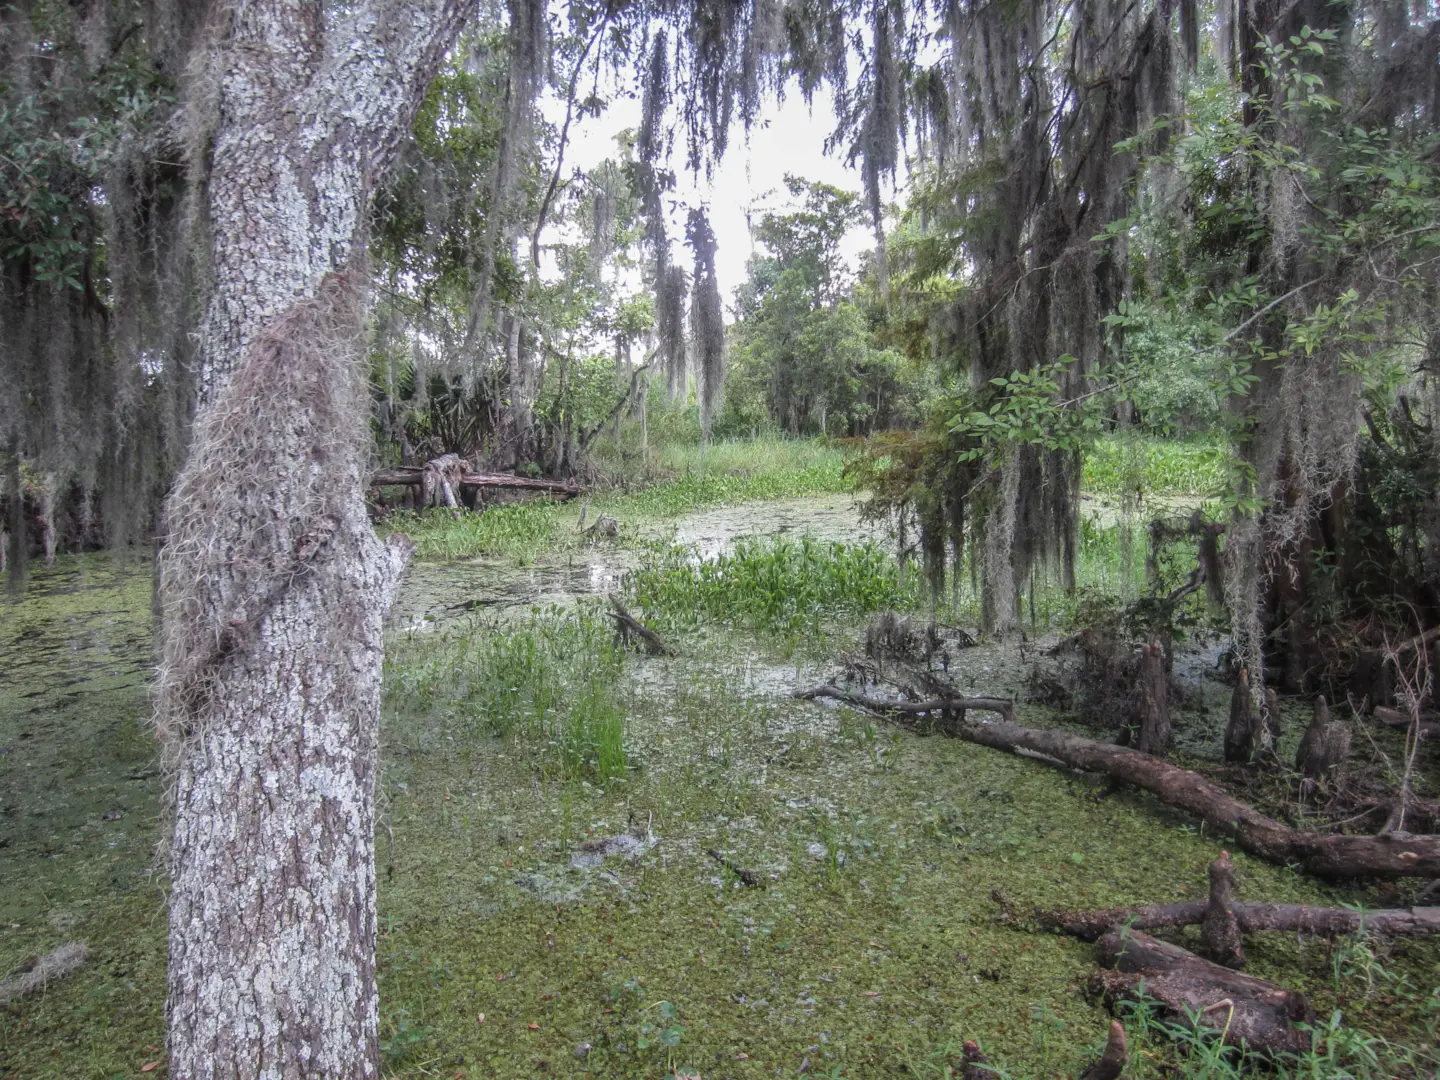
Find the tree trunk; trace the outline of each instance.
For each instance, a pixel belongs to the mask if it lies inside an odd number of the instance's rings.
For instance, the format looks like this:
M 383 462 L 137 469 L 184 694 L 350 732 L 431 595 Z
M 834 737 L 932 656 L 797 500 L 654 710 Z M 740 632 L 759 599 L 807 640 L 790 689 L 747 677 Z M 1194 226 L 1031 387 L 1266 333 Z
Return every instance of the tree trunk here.
M 156 714 L 173 785 L 168 1030 L 171 1077 L 378 1077 L 373 831 L 383 615 L 403 573 L 409 542 L 378 543 L 366 519 L 362 495 L 368 397 L 361 345 L 362 287 L 348 269 L 362 264 L 370 195 L 465 16 L 461 0 L 421 0 L 403 5 L 363 2 L 337 9 L 314 0 L 255 0 L 235 5 L 213 57 L 217 123 L 207 176 L 213 281 L 200 337 L 201 401 L 191 452 L 169 501 L 158 588 L 166 641 Z
M 1157 640 L 1143 645 L 1140 673 L 1140 727 L 1137 747 L 1141 752 L 1162 758 L 1169 752 L 1173 739 L 1168 697 L 1169 684 L 1165 669 L 1164 648 Z

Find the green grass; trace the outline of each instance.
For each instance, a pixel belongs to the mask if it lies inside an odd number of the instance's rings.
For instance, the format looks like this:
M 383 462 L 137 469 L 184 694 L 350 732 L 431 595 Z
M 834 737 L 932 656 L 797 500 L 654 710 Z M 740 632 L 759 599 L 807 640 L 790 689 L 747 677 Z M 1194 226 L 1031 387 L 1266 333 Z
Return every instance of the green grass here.
M 1082 477 L 1082 489 L 1087 492 L 1113 496 L 1133 495 L 1137 493 L 1170 496 L 1210 497 L 1219 492 L 1228 481 L 1231 452 L 1224 443 L 1198 440 L 1168 440 L 1132 435 L 1109 437 L 1101 440 L 1086 454 Z
M 919 605 L 921 591 L 915 578 L 902 575 L 894 557 L 874 544 L 820 543 L 806 538 L 799 541 L 740 541 L 731 552 L 704 561 L 685 548 L 672 548 L 657 561 L 642 567 L 627 577 L 627 590 L 645 613 L 658 615 L 669 624 L 684 624 L 702 616 L 728 624 L 791 635 L 818 630 L 824 622 L 845 615 L 857 616 L 885 609 L 910 610 Z
M 615 643 L 609 623 L 592 602 L 567 609 L 537 609 L 521 620 L 503 625 L 474 621 L 437 633 L 413 634 L 395 642 L 387 654 L 387 698 L 391 708 L 418 723 L 434 722 L 467 745 L 486 734 L 508 739 L 535 752 L 537 762 L 548 774 L 563 778 L 584 778 L 601 784 L 626 772 L 625 715 L 616 699 L 615 686 L 624 669 L 624 654 Z

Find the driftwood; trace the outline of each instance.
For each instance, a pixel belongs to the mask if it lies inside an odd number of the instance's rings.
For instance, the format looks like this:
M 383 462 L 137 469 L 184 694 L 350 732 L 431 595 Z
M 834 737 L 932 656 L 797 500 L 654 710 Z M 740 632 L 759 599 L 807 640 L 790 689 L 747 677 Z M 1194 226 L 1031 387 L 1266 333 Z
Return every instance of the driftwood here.
M 574 483 L 531 478 L 502 473 L 479 473 L 466 471 L 458 476 L 458 484 L 464 488 L 529 490 L 547 493 L 562 499 L 569 499 L 581 494 L 584 490 Z M 370 486 L 425 486 L 425 469 L 421 467 L 404 467 L 406 468 L 378 470 L 370 475 Z
M 660 656 L 673 655 L 673 650 L 654 632 L 629 613 L 618 597 L 614 593 L 607 595 L 613 610 L 607 613 L 616 623 L 617 631 L 622 643 L 628 645 L 632 637 L 639 640 L 650 655 Z
M 1313 1012 L 1302 994 L 1286 990 L 1266 980 L 1236 972 L 1139 931 L 1111 931 L 1099 941 L 1100 962 L 1106 970 L 1095 973 L 1091 985 L 1112 1008 L 1118 1001 L 1144 999 L 1159 1003 L 1170 1019 L 1216 1031 L 1227 1045 L 1243 1045 L 1250 1050 L 1302 1052 L 1310 1047 L 1310 1035 L 1296 1026 L 1313 1022 Z
M 1323 834 L 1294 829 L 1255 810 L 1204 777 L 1166 761 L 1132 749 L 1079 737 L 1055 730 L 1023 727 L 1013 722 L 1013 703 L 997 698 L 943 698 L 921 702 L 892 701 L 844 691 L 830 685 L 794 692 L 804 699 L 830 698 L 886 716 L 938 714 L 965 709 L 986 709 L 1008 717 L 998 724 L 948 720 L 940 730 L 966 740 L 997 749 L 1037 754 L 1076 769 L 1105 774 L 1152 792 L 1163 802 L 1194 814 L 1216 830 L 1233 835 L 1240 849 L 1285 866 L 1296 862 L 1307 872 L 1327 879 L 1366 876 L 1440 876 L 1440 836 L 1393 833 L 1371 836 Z

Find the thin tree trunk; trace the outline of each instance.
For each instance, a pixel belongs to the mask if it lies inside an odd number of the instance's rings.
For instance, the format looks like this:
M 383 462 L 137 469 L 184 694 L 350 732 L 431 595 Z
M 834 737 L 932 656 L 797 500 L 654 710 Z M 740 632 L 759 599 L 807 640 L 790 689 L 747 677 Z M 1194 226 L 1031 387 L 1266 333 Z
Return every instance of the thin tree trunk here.
M 408 542 L 378 543 L 365 517 L 362 494 L 367 393 L 360 343 L 363 287 L 349 269 L 362 263 L 370 194 L 465 16 L 461 0 L 421 0 L 403 5 L 363 2 L 337 9 L 316 0 L 253 0 L 236 4 L 212 59 L 219 96 L 207 184 L 214 280 L 200 337 L 201 401 L 191 452 L 169 501 L 159 586 L 166 644 L 156 712 L 173 784 L 168 1037 L 171 1078 L 378 1077 L 373 825 L 383 617 L 408 557 Z

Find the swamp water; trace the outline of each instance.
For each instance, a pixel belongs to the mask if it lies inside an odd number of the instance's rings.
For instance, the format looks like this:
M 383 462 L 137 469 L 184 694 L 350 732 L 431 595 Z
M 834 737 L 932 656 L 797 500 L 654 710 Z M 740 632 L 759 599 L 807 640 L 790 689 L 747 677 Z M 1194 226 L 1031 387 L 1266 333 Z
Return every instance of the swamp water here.
M 977 1038 L 1013 1076 L 1075 1076 L 1103 1036 L 1109 1018 L 1084 996 L 1094 948 L 1004 919 L 996 895 L 1015 909 L 1166 901 L 1199 894 L 1220 842 L 1142 794 L 1109 794 L 1089 779 L 956 741 L 896 731 L 845 710 L 792 700 L 789 691 L 827 677 L 839 650 L 858 647 L 863 617 L 833 617 L 817 633 L 775 635 L 677 612 L 656 622 L 679 655 L 653 658 L 615 648 L 599 599 L 672 537 L 713 558 L 745 536 L 785 534 L 849 541 L 868 538 L 846 501 L 832 498 L 726 508 L 639 529 L 637 537 L 533 561 L 416 565 L 396 609 L 387 667 L 378 842 L 382 1051 L 387 1076 L 725 1076 L 949 1076 L 963 1038 Z M 23 1077 L 130 1077 L 162 1056 L 166 906 L 154 854 L 160 787 L 145 726 L 150 568 L 85 557 L 36 575 L 24 600 L 0 610 L 0 970 L 67 940 L 86 940 L 93 956 L 82 973 L 0 1014 L 0 1075 Z M 1331 949 L 1274 935 L 1251 940 L 1249 969 L 1310 991 L 1321 1016 L 1338 1003 L 1394 1037 L 1384 1006 L 1333 976 Z M 1236 859 L 1245 895 L 1277 901 L 1374 902 L 1239 855 Z M 950 672 L 977 692 L 1024 695 L 1026 665 L 1017 650 L 982 647 L 956 654 Z M 1422 981 L 1438 959 L 1433 947 L 1413 947 L 1392 960 Z M 708 853 L 714 851 L 763 881 L 752 888 Z M 1020 720 L 1053 721 L 1042 709 L 1021 705 Z

